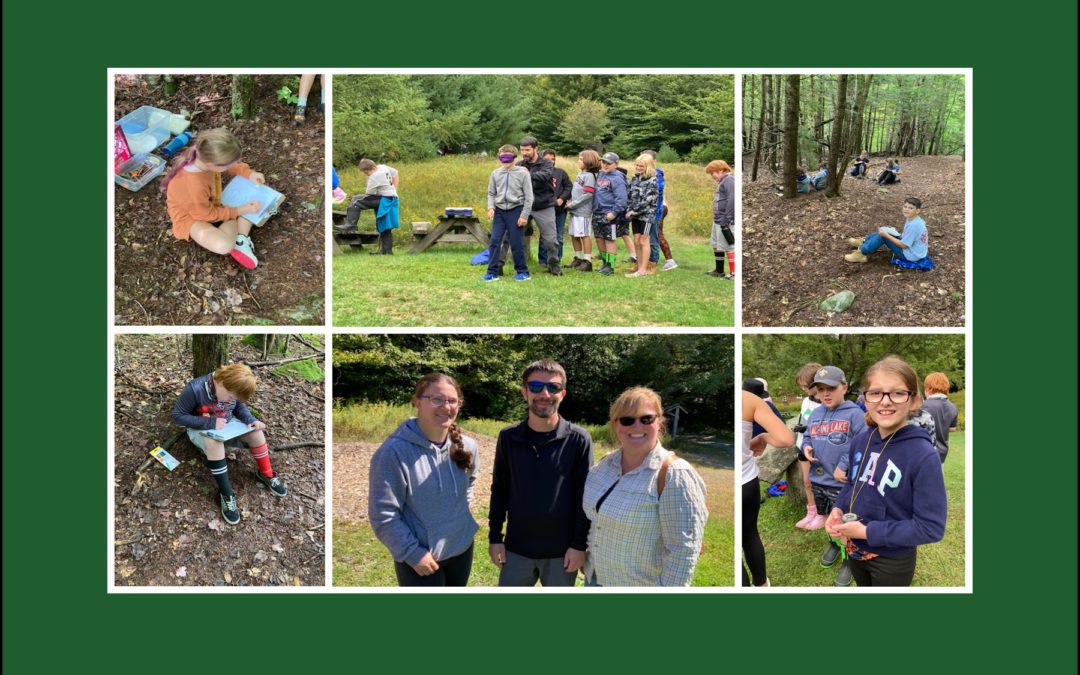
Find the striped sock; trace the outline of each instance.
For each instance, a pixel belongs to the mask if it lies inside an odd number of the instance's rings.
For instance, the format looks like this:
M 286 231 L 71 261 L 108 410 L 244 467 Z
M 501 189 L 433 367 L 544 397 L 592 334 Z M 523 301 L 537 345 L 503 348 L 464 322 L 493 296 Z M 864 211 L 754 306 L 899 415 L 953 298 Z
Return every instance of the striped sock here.
M 258 466 L 260 471 L 266 478 L 272 478 L 274 474 L 270 464 L 268 445 L 266 443 L 249 449 Z
M 723 251 L 714 251 L 715 272 L 723 274 L 724 259 L 725 255 Z
M 234 496 L 234 492 L 228 477 L 228 471 L 227 460 L 222 459 L 220 460 L 207 460 L 207 465 L 217 484 L 222 495 L 227 498 Z

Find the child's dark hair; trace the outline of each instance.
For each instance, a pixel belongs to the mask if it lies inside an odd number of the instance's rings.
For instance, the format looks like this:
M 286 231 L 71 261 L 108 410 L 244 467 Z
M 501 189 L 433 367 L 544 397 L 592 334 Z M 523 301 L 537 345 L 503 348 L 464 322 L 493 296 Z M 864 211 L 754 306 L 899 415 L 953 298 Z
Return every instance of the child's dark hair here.
M 466 471 L 472 471 L 475 466 L 473 454 L 465 450 L 459 425 L 455 422 L 450 426 L 449 435 L 451 441 L 450 456 L 457 466 Z M 459 384 L 455 379 L 443 373 L 431 372 L 420 378 L 414 389 L 413 400 L 415 404 L 428 387 L 439 382 L 445 382 L 454 388 L 459 401 L 458 410 L 464 405 L 463 393 Z
M 549 155 L 553 157 L 557 157 L 557 154 L 555 150 L 551 148 L 546 148 L 541 151 L 541 156 L 546 157 Z
M 922 206 L 922 202 L 919 198 L 915 197 L 910 197 L 906 199 L 904 203 L 909 204 L 913 206 L 917 209 L 921 210 Z
M 533 136 L 523 136 L 519 142 L 519 145 L 525 147 L 531 147 L 536 148 L 538 145 L 538 140 Z
M 358 168 L 362 171 L 368 171 L 376 168 L 376 164 L 373 160 L 366 158 L 360 160 L 358 164 Z

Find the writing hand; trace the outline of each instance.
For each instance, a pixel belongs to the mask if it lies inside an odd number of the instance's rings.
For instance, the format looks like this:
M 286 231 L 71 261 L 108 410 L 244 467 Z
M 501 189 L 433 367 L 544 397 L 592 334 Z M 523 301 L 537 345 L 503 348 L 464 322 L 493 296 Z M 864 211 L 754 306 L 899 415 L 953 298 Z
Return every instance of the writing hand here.
M 255 430 L 263 430 L 266 428 L 266 424 L 258 420 L 253 421 L 249 426 Z
M 215 429 L 219 430 L 224 428 L 228 424 L 227 420 L 223 417 L 219 417 L 215 419 Z
M 252 172 L 249 177 L 249 180 L 251 180 L 257 184 L 261 185 L 265 185 L 265 176 L 260 172 Z

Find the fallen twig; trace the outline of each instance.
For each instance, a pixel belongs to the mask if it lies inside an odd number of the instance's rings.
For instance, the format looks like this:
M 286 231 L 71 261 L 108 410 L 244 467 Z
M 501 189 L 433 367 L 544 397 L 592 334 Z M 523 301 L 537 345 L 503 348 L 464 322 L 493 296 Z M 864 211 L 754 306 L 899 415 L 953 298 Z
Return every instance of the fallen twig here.
M 311 359 L 322 360 L 325 355 L 320 353 L 297 357 L 275 360 L 259 361 L 245 361 L 244 363 L 250 367 L 257 367 L 275 365 L 279 365 L 287 363 Z
M 265 311 L 263 307 L 257 298 L 252 291 L 248 283 L 247 278 L 247 273 L 241 272 L 245 287 L 249 296 L 256 305 L 260 311 Z
M 325 447 L 323 442 L 300 442 L 298 443 L 287 444 L 272 448 L 271 447 L 271 452 L 283 451 L 307 447 Z

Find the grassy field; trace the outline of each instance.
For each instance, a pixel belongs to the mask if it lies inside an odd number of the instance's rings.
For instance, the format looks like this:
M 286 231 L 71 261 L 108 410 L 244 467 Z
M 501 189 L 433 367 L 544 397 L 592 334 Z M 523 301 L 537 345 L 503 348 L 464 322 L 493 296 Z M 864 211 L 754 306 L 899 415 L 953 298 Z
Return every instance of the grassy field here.
M 418 255 L 405 255 L 413 243 L 409 222 L 418 221 L 434 222 L 446 206 L 471 206 L 481 216 L 486 210 L 487 177 L 498 164 L 490 158 L 446 157 L 419 163 L 394 165 L 401 173 L 401 228 L 395 233 L 396 247 L 393 257 L 370 257 L 363 251 L 333 257 L 333 315 L 337 326 L 732 326 L 734 321 L 734 283 L 703 275 L 713 268 L 713 256 L 707 240 L 711 224 L 711 199 L 716 186 L 700 166 L 687 164 L 665 165 L 669 211 L 664 230 L 680 268 L 645 278 L 627 279 L 621 275 L 629 266 L 621 264 L 616 275 L 608 278 L 567 269 L 563 278 L 555 278 L 540 270 L 535 260 L 535 236 L 529 265 L 534 277 L 527 283 L 513 282 L 510 274 L 494 284 L 480 281 L 485 269 L 468 265 L 469 258 L 482 250 L 479 244 L 439 244 Z M 342 187 L 351 195 L 362 192 L 367 178 L 354 167 L 339 172 Z M 578 173 L 573 160 L 560 159 L 557 163 L 573 177 Z M 567 238 L 564 248 L 564 266 L 572 260 L 572 248 Z M 374 228 L 371 215 L 363 215 L 360 228 Z M 619 260 L 629 255 L 620 242 Z
M 731 469 L 716 469 L 712 461 L 705 468 L 692 460 L 706 482 L 709 517 L 706 526 L 704 548 L 695 571 L 693 586 L 731 586 L 733 582 L 734 529 L 733 478 Z M 397 584 L 392 561 L 385 547 L 378 541 L 366 520 L 350 521 L 335 518 L 333 534 L 333 579 L 336 586 L 393 586 Z M 357 442 L 380 443 L 411 411 L 410 407 L 379 404 L 365 404 L 334 409 L 334 437 L 336 442 Z M 473 513 L 480 525 L 475 538 L 474 558 L 469 586 L 497 586 L 499 570 L 490 561 L 487 554 L 487 503 L 474 504 Z M 493 448 L 494 438 L 507 423 L 495 420 L 472 419 L 462 422 L 462 427 L 471 433 L 489 437 Z M 665 446 L 687 457 L 700 457 L 711 460 L 712 449 L 679 439 L 683 442 L 665 442 Z M 595 458 L 599 459 L 612 450 L 606 426 L 585 425 L 594 438 Z M 480 477 L 480 481 L 491 481 L 488 475 Z M 579 576 L 577 585 L 583 585 L 583 579 Z
M 770 498 L 761 508 L 758 524 L 765 547 L 768 573 L 772 586 L 833 586 L 837 568 L 821 568 L 819 559 L 826 546 L 827 536 L 823 530 L 811 532 L 795 528 L 794 524 L 806 514 L 801 503 L 785 498 Z M 949 453 L 943 468 L 949 507 L 945 538 L 939 543 L 919 547 L 916 573 L 912 585 L 924 587 L 939 586 L 963 586 L 965 570 L 965 442 L 963 430 L 950 434 Z

